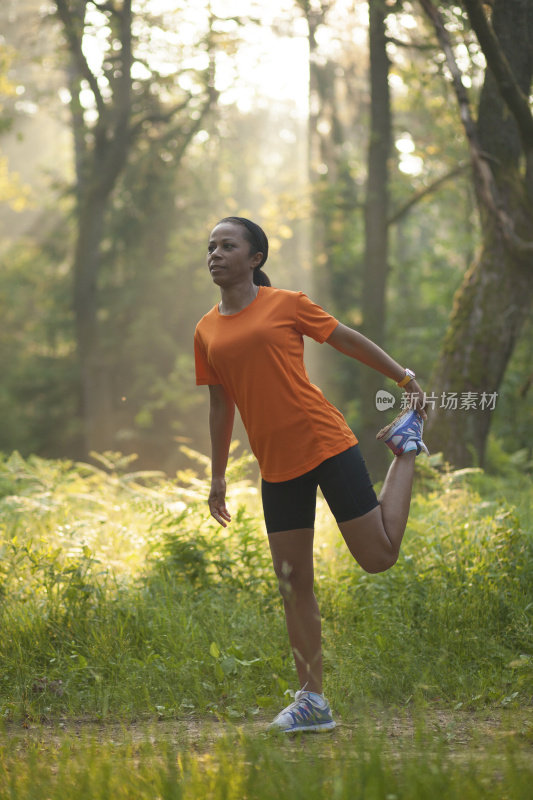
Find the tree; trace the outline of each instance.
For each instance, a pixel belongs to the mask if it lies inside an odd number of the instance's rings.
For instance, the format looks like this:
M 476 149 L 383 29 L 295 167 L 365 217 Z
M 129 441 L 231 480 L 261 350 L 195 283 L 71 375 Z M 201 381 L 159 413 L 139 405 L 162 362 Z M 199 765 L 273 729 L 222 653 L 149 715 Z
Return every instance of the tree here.
M 361 42 L 366 36 L 366 21 L 360 12 L 330 1 L 313 2 L 297 0 L 307 20 L 309 51 L 309 107 L 308 132 L 309 183 L 312 203 L 311 240 L 313 290 L 318 301 L 332 313 L 350 325 L 360 326 L 364 240 L 364 155 L 368 138 L 368 112 L 369 102 L 367 52 L 366 47 L 354 47 L 354 42 Z M 367 376 L 354 364 L 310 344 L 308 350 L 314 358 L 319 381 L 333 401 L 342 407 L 349 421 L 360 434 L 360 384 Z
M 443 290 L 455 277 L 449 265 L 452 260 L 441 255 L 438 275 L 426 254 L 435 225 L 441 215 L 434 195 L 464 169 L 464 145 L 456 156 L 457 123 L 448 110 L 442 88 L 447 88 L 436 63 L 439 53 L 421 34 L 413 35 L 414 12 L 410 5 L 373 0 L 368 6 L 368 27 L 357 9 L 340 9 L 338 4 L 300 2 L 308 25 L 310 64 L 309 170 L 313 201 L 313 271 L 317 298 L 346 323 L 362 329 L 368 336 L 395 353 L 408 352 L 420 375 L 428 374 L 433 360 L 421 334 L 425 315 L 429 325 L 435 322 L 434 308 L 426 311 L 428 300 L 418 289 L 424 270 Z M 383 417 L 375 408 L 376 391 L 383 386 L 384 377 L 327 354 L 320 361 L 319 381 L 326 382 L 330 394 L 343 409 L 365 447 L 367 462 L 376 477 L 386 468 L 386 452 L 372 445 L 376 432 L 383 424 Z M 400 172 L 391 145 L 404 135 L 417 142 L 418 161 L 423 165 L 416 175 Z M 459 182 L 449 196 L 454 204 L 450 229 L 457 220 L 465 226 L 466 181 Z M 428 110 L 437 107 L 441 115 L 437 132 Z M 353 46 L 368 35 L 370 59 L 365 48 Z M 425 337 L 433 347 L 435 331 Z M 395 81 L 392 91 L 389 85 L 390 70 Z M 443 329 L 446 315 L 437 315 Z M 394 332 L 387 342 L 387 328 Z M 391 104 L 395 110 L 393 127 Z M 388 307 L 391 299 L 400 299 Z
M 365 253 L 362 298 L 363 318 L 362 331 L 379 346 L 384 346 L 385 332 L 385 304 L 388 267 L 389 163 L 392 133 L 390 97 L 388 80 L 389 62 L 386 50 L 386 20 L 388 9 L 385 0 L 369 0 L 369 33 L 371 112 L 367 167 L 367 182 L 365 212 Z M 375 405 L 376 392 L 382 385 L 382 377 L 373 371 L 368 371 L 361 382 L 360 392 L 361 402 L 361 425 L 360 436 L 363 443 L 375 438 L 375 432 L 381 427 Z M 381 471 L 386 463 L 384 450 L 369 447 L 367 457 L 370 469 L 376 472 Z
M 463 4 L 486 59 L 487 67 L 479 103 L 477 121 L 472 119 L 467 95 L 442 16 L 429 0 L 420 0 L 424 9 L 433 22 L 452 74 L 462 120 L 469 143 L 482 233 L 481 247 L 456 295 L 448 329 L 441 348 L 431 386 L 436 399 L 447 397 L 445 404 L 438 402 L 428 427 L 428 438 L 432 449 L 441 449 L 452 463 L 461 466 L 475 462 L 483 463 L 494 403 L 511 356 L 525 321 L 530 313 L 533 296 L 533 283 L 531 279 L 533 214 L 533 118 L 528 100 L 533 74 L 533 0 L 495 0 L 490 20 L 479 0 L 464 0 Z M 471 401 L 469 408 L 463 410 L 445 407 L 454 396 Z
M 94 0 L 54 0 L 69 55 L 68 69 L 76 172 L 76 222 L 77 232 L 73 268 L 73 303 L 84 421 L 86 451 L 107 449 L 112 445 L 113 425 L 113 400 L 111 392 L 111 367 L 100 336 L 99 281 L 102 258 L 102 242 L 113 193 L 124 170 L 133 147 L 139 139 L 157 140 L 161 135 L 174 138 L 176 156 L 182 155 L 217 97 L 213 84 L 213 64 L 209 58 L 205 69 L 190 89 L 182 90 L 178 83 L 180 63 L 169 77 L 150 56 L 150 29 L 147 17 L 133 12 L 131 0 L 98 3 Z M 88 59 L 86 45 L 95 31 L 106 40 L 97 65 L 97 58 Z M 207 54 L 210 45 L 208 39 L 203 42 Z

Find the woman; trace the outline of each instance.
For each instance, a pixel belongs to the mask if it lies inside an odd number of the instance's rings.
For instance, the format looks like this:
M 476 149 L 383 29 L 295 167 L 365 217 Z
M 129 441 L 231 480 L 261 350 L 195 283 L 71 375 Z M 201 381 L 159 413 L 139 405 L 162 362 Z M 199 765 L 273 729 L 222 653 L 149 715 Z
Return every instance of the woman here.
M 362 568 L 371 573 L 382 572 L 396 563 L 408 516 L 416 455 L 425 447 L 422 438 L 424 412 L 422 392 L 412 372 L 401 366 L 370 340 L 342 324 L 302 294 L 273 288 L 262 269 L 268 254 L 268 240 L 261 227 L 242 217 L 226 217 L 215 226 L 209 238 L 207 264 L 213 280 L 220 288 L 221 300 L 197 325 L 195 336 L 196 384 L 210 386 L 209 422 L 212 447 L 212 480 L 209 501 L 210 513 L 224 528 L 231 519 L 225 500 L 225 472 L 237 404 L 261 470 L 263 507 L 273 562 L 284 604 L 288 633 L 301 688 L 290 705 L 277 716 L 271 726 L 282 731 L 324 731 L 336 727 L 328 703 L 322 693 L 321 621 L 313 586 L 313 540 L 317 485 L 321 488 L 351 553 Z M 378 434 L 395 454 L 378 501 L 355 438 L 342 415 L 309 380 L 303 362 L 303 335 L 308 335 L 364 363 L 393 380 L 410 394 L 410 410 Z

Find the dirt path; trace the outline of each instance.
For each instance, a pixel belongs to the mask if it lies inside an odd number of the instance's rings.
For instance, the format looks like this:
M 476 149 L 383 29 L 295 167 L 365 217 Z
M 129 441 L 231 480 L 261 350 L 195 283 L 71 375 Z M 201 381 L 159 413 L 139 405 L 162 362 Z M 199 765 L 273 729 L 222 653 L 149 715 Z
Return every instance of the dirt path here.
M 470 754 L 478 749 L 481 753 L 494 744 L 503 746 L 506 740 L 513 740 L 523 754 L 533 758 L 533 708 L 491 709 L 485 711 L 441 710 L 378 710 L 367 712 L 359 719 L 338 721 L 337 729 L 326 735 L 306 737 L 311 741 L 354 741 L 362 735 L 381 736 L 392 754 L 396 751 L 419 750 L 426 739 L 428 747 L 437 742 L 445 746 L 450 753 L 459 755 L 467 749 Z M 231 723 L 203 718 L 164 719 L 144 718 L 131 721 L 109 720 L 104 721 L 76 718 L 66 718 L 53 721 L 6 723 L 0 733 L 0 741 L 5 736 L 18 739 L 21 748 L 33 743 L 52 748 L 59 747 L 66 739 L 91 740 L 114 745 L 169 742 L 177 748 L 210 749 L 220 737 L 241 735 L 264 736 L 271 717 L 262 716 L 249 721 Z

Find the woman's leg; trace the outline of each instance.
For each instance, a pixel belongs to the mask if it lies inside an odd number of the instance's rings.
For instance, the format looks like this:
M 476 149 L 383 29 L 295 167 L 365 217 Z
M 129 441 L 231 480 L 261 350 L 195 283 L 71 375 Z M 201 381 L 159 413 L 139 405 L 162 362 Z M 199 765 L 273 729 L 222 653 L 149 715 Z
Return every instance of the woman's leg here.
M 353 556 L 365 570 L 372 573 L 384 571 L 392 566 L 397 560 L 408 517 L 413 483 L 415 459 L 416 453 L 412 451 L 395 457 L 389 469 L 379 499 L 379 505 L 364 515 L 339 523 L 339 528 Z
M 301 687 L 313 692 L 322 693 L 321 618 L 314 590 L 313 545 L 314 531 L 310 527 L 273 533 L 269 534 L 269 541 L 274 567 L 279 583 L 280 592 L 283 598 L 288 634 Z

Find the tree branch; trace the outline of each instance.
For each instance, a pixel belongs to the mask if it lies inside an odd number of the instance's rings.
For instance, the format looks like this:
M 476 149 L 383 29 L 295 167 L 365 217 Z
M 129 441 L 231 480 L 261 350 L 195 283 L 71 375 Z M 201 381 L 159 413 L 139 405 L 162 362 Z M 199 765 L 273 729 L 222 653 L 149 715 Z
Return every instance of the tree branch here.
M 188 145 L 194 136 L 200 129 L 203 122 L 212 105 L 212 98 L 208 97 L 197 119 L 193 121 L 191 126 L 184 136 L 182 141 L 175 154 L 175 160 L 179 165 Z
M 145 123 L 150 123 L 167 122 L 178 113 L 186 108 L 192 99 L 192 94 L 188 92 L 186 99 L 173 106 L 165 112 L 158 112 L 148 113 L 135 122 L 132 128 L 132 135 L 135 136 L 140 132 Z
M 468 167 L 468 163 L 464 162 L 460 162 L 457 166 L 438 178 L 429 185 L 417 192 L 405 203 L 397 209 L 387 221 L 387 225 L 391 226 L 400 220 L 404 216 L 419 202 L 425 197 L 434 192 L 443 184 L 452 178 L 461 173 Z
M 516 234 L 513 221 L 501 203 L 492 172 L 487 161 L 482 152 L 477 135 L 477 130 L 471 114 L 468 94 L 462 79 L 462 75 L 455 57 L 448 32 L 438 9 L 433 6 L 432 0 L 419 0 L 422 7 L 434 26 L 439 43 L 445 55 L 448 67 L 452 76 L 453 85 L 459 107 L 461 120 L 469 143 L 471 158 L 480 199 L 486 207 L 494 216 L 504 238 L 508 245 L 517 252 L 533 252 L 533 242 L 524 240 Z
M 515 118 L 519 129 L 525 151 L 533 149 L 533 116 L 531 112 L 528 99 L 519 86 L 507 59 L 499 43 L 497 36 L 484 11 L 480 0 L 462 0 L 466 9 L 472 26 L 475 32 L 484 54 L 488 65 L 494 77 L 502 98 Z
M 76 191 L 78 206 L 81 207 L 81 200 L 86 182 L 87 156 L 87 142 L 85 137 L 86 131 L 84 122 L 83 111 L 79 98 L 80 92 L 80 78 L 78 68 L 72 55 L 69 60 L 69 67 L 67 72 L 68 78 L 68 83 L 71 97 L 70 100 L 74 148 L 74 156 L 76 180 Z
M 115 135 L 120 136 L 122 132 L 128 129 L 131 112 L 131 70 L 133 58 L 132 57 L 132 34 L 131 30 L 132 24 L 132 0 L 124 0 L 120 16 L 121 65 L 121 72 L 120 77 L 117 83 L 117 95 L 116 99 L 117 113 L 117 117 L 115 129 Z
M 196 133 L 199 131 L 204 120 L 218 96 L 218 92 L 209 91 L 202 107 L 198 114 L 197 118 L 193 119 L 188 131 L 183 132 L 181 123 L 176 126 L 166 131 L 164 136 L 160 137 L 159 141 L 165 143 L 171 140 L 177 134 L 183 134 L 183 140 L 174 154 L 175 160 L 179 163 L 189 143 Z
M 114 6 L 112 2 L 97 2 L 97 0 L 88 0 L 92 5 L 100 11 L 108 11 L 112 14 L 116 15 L 120 15 L 120 11 Z
M 69 49 L 77 64 L 83 76 L 87 81 L 93 93 L 100 118 L 104 117 L 106 110 L 106 106 L 102 96 L 95 76 L 92 72 L 83 53 L 81 40 L 75 28 L 74 18 L 68 6 L 67 0 L 55 0 L 56 7 L 58 16 L 62 22 Z
M 409 40 L 402 40 L 392 36 L 387 36 L 386 41 L 399 47 L 409 49 L 413 49 L 423 51 L 434 50 L 434 45 L 430 43 L 417 42 Z
M 471 114 L 468 94 L 462 80 L 462 74 L 457 64 L 449 36 L 440 13 L 433 5 L 431 0 L 420 0 L 421 5 L 434 26 L 439 43 L 445 55 L 447 64 L 452 76 L 452 80 L 459 107 L 461 120 L 465 130 L 469 143 L 475 142 L 477 149 L 479 150 L 476 127 Z

